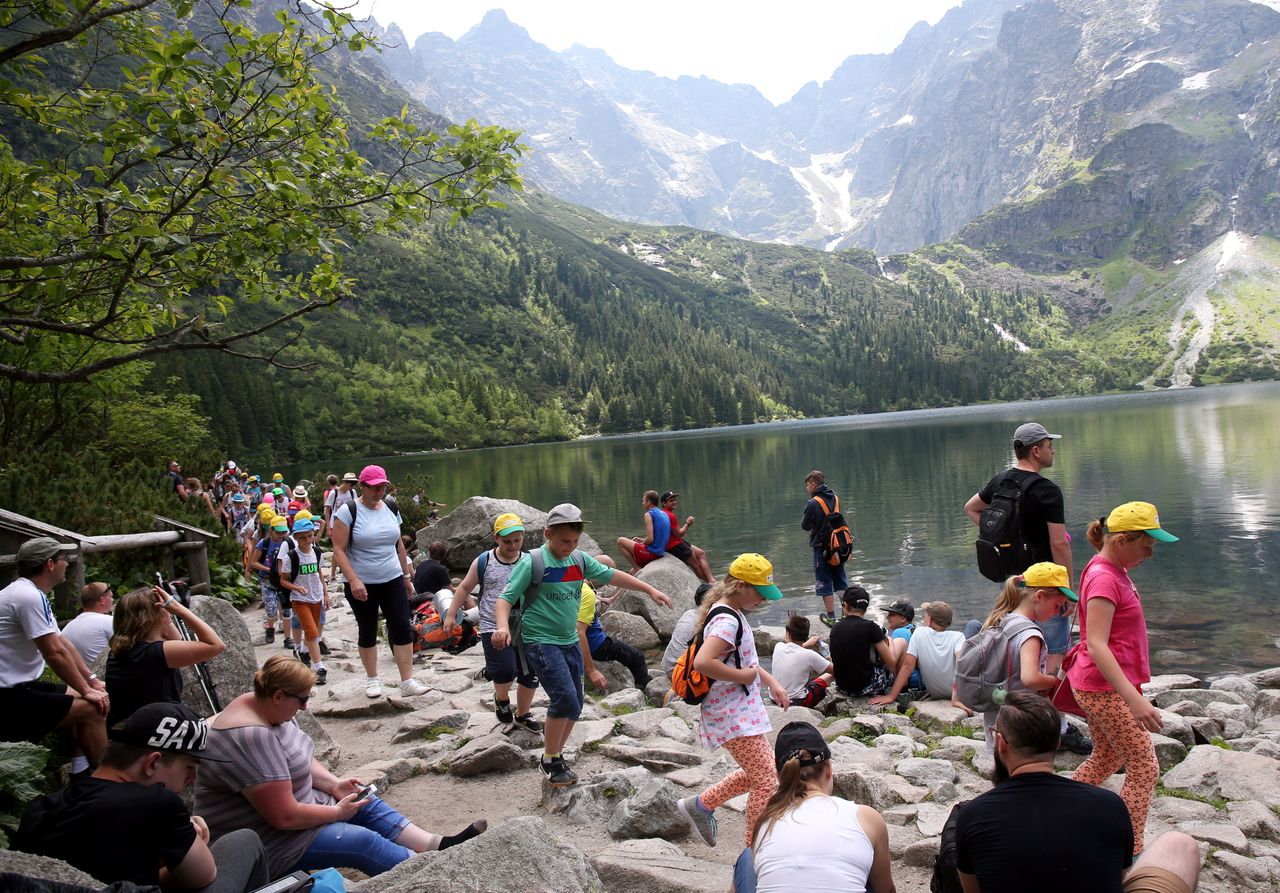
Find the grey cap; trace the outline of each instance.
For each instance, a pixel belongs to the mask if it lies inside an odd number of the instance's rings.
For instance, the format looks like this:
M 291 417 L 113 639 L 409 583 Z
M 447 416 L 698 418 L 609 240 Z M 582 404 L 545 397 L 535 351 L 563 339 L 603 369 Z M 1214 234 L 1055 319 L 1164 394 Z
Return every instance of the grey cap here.
M 1060 439 L 1063 435 L 1050 433 L 1040 424 L 1035 422 L 1029 422 L 1018 427 L 1014 434 L 1014 442 L 1027 446 L 1037 444 L 1046 439 Z
M 549 512 L 545 524 L 548 527 L 564 524 L 588 524 L 583 518 L 580 508 L 570 503 L 555 505 Z
M 77 548 L 75 545 L 62 543 L 50 537 L 37 537 L 23 543 L 17 553 L 16 558 L 18 565 L 28 565 L 40 563 L 53 558 L 64 552 L 75 552 Z

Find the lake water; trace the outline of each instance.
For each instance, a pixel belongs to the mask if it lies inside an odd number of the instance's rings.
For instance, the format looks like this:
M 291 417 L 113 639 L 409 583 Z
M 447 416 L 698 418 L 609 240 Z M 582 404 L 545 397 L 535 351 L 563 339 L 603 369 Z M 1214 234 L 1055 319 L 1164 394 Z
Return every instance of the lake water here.
M 717 576 L 740 551 L 760 551 L 771 559 L 785 599 L 760 611 L 762 622 L 782 623 L 789 611 L 817 612 L 806 534 L 798 528 L 805 499 L 803 476 L 813 468 L 824 470 L 858 539 L 848 575 L 868 588 L 879 605 L 901 598 L 948 601 L 959 619 L 985 615 L 999 589 L 977 573 L 973 555 L 974 530 L 961 507 L 1010 457 L 1012 430 L 1023 421 L 1035 420 L 1062 434 L 1049 475 L 1064 489 L 1076 574 L 1093 553 L 1083 533 L 1088 521 L 1129 500 L 1155 502 L 1164 528 L 1183 538 L 1179 544 L 1157 546 L 1155 557 L 1132 573 L 1145 601 L 1155 671 L 1206 673 L 1280 665 L 1280 611 L 1280 383 L 1258 384 L 858 416 L 657 435 L 638 435 L 555 444 L 382 459 L 393 480 L 407 471 L 433 474 L 430 496 L 453 506 L 475 494 L 514 498 L 543 509 L 568 500 L 583 506 L 591 535 L 617 559 L 616 536 L 643 533 L 639 504 L 644 489 L 679 491 L 679 514 L 697 517 L 687 539 L 707 550 Z

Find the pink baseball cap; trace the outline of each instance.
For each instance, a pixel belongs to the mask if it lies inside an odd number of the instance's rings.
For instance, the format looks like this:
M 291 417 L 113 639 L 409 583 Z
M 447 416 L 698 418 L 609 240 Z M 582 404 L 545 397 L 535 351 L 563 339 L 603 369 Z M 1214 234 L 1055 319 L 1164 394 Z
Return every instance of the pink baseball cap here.
M 368 465 L 363 468 L 359 475 L 359 482 L 363 484 L 374 486 L 389 483 L 389 480 L 383 467 L 375 465 Z

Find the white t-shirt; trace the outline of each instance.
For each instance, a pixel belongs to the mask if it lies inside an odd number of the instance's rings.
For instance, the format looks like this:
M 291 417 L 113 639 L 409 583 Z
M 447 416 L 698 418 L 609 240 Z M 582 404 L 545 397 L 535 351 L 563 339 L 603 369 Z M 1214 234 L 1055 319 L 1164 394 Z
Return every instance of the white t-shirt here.
M 57 634 L 59 629 L 50 604 L 45 595 L 27 577 L 20 577 L 0 591 L 0 688 L 7 688 L 37 680 L 45 668 L 44 658 L 33 640 L 51 633 Z
M 957 653 L 965 640 L 961 632 L 953 630 L 939 632 L 923 624 L 917 628 L 911 637 L 907 652 L 916 658 L 924 686 L 932 698 L 950 700 L 951 689 L 955 679 Z
M 324 585 L 321 577 L 319 560 L 313 549 L 304 551 L 294 543 L 299 562 L 298 574 L 292 583 L 306 588 L 306 594 L 293 590 L 289 591 L 291 601 L 313 604 L 322 604 L 324 600 Z M 277 555 L 279 563 L 279 575 L 282 580 L 287 580 L 292 570 L 292 562 L 287 543 L 282 543 Z
M 761 835 L 754 850 L 754 864 L 757 875 L 757 893 L 789 893 L 799 889 L 809 893 L 848 893 L 867 890 L 867 879 L 874 859 L 874 849 L 857 819 L 858 804 L 835 797 L 809 796 L 777 822 L 770 831 Z
M 405 570 L 400 561 L 397 546 L 400 539 L 400 517 L 384 503 L 375 511 L 362 504 L 356 512 L 355 528 L 350 530 L 353 504 L 347 503 L 335 511 L 332 517 L 335 524 L 341 523 L 351 531 L 347 553 L 352 569 L 360 581 L 366 584 L 384 583 L 404 576 Z
M 325 499 L 324 506 L 335 511 L 342 506 L 353 501 L 358 497 L 354 488 L 345 492 L 336 486 L 326 495 Z
M 62 637 L 70 642 L 80 653 L 86 665 L 91 665 L 107 646 L 113 631 L 113 618 L 111 614 L 92 611 L 84 611 L 70 621 L 61 632 Z
M 806 685 L 813 675 L 825 672 L 829 661 L 817 652 L 806 648 L 797 643 L 784 641 L 775 645 L 772 657 L 772 674 L 792 699 L 802 697 L 806 694 Z

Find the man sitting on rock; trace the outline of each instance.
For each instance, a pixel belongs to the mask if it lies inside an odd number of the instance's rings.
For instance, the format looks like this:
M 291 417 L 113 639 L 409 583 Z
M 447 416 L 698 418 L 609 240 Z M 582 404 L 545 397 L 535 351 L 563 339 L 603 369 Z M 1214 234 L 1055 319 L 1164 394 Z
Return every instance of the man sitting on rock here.
M 210 847 L 208 829 L 202 817 L 189 815 L 179 794 L 194 781 L 208 734 L 207 723 L 183 704 L 166 702 L 144 706 L 113 728 L 102 763 L 92 775 L 76 778 L 65 788 L 29 804 L 13 842 L 15 849 L 60 859 L 106 883 L 129 881 L 138 885 L 159 885 L 166 891 L 201 891 L 205 893 L 242 893 L 268 882 L 267 857 L 257 833 L 244 828 L 225 835 Z
M 898 662 L 893 686 L 882 696 L 872 698 L 869 703 L 876 705 L 887 705 L 895 702 L 907 685 L 912 672 L 918 668 L 924 688 L 932 699 L 946 699 L 969 715 L 974 713 L 955 696 L 955 682 L 957 654 L 965 640 L 962 633 L 949 629 L 953 621 L 953 611 L 946 602 L 929 602 L 922 605 L 926 623 L 915 630 L 908 643 L 906 651 Z
M 1109 790 L 1058 776 L 1053 769 L 1059 736 L 1059 712 L 1042 696 L 1023 690 L 1010 693 L 998 714 L 995 735 L 996 786 L 960 808 L 956 826 L 956 858 L 964 893 L 1013 893 L 1033 889 L 1041 893 L 1074 893 L 1078 891 L 1122 891 L 1132 893 L 1193 893 L 1198 881 L 1200 856 L 1196 840 L 1176 830 L 1159 836 L 1133 862 L 1133 828 L 1122 798 Z
M 884 630 L 877 624 L 867 619 L 864 615 L 870 604 L 870 596 L 864 588 L 855 584 L 845 589 L 842 597 L 843 617 L 833 628 L 829 639 L 830 649 L 836 684 L 840 691 L 852 697 L 882 695 L 891 685 L 896 664 L 893 651 Z M 872 661 L 872 651 L 881 659 L 879 664 Z
M 642 507 L 645 530 L 645 536 L 632 538 L 622 537 L 617 538 L 617 545 L 629 561 L 633 572 L 664 556 L 671 532 L 670 516 L 659 507 L 659 494 L 653 490 L 648 490 L 642 496 Z

